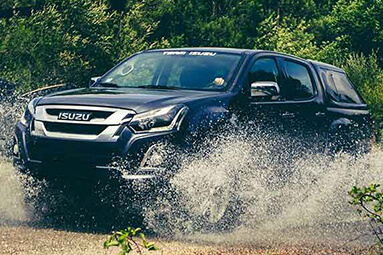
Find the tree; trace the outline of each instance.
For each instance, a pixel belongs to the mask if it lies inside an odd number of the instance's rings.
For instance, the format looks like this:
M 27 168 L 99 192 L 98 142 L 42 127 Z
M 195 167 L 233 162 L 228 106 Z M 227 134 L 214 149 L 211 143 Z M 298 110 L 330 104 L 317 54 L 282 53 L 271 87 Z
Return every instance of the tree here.
M 324 36 L 324 40 L 332 41 L 339 36 L 343 37 L 342 47 L 348 47 L 351 51 L 364 53 L 366 56 L 378 50 L 377 54 L 381 65 L 382 63 L 383 52 L 379 50 L 383 43 L 383 5 L 381 0 L 339 0 L 334 6 L 332 13 L 326 18 L 324 29 L 322 33 Z

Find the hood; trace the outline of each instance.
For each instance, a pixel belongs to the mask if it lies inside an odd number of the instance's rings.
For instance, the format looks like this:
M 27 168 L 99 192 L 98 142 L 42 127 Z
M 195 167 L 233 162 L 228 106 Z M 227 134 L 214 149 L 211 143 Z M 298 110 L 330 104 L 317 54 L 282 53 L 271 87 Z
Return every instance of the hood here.
M 138 113 L 143 112 L 165 106 L 176 104 L 186 104 L 203 99 L 218 99 L 228 93 L 223 92 L 203 91 L 159 89 L 133 88 L 116 89 L 96 88 L 85 88 L 81 89 L 69 90 L 48 95 L 39 100 L 38 105 L 82 105 L 108 107 L 130 109 Z

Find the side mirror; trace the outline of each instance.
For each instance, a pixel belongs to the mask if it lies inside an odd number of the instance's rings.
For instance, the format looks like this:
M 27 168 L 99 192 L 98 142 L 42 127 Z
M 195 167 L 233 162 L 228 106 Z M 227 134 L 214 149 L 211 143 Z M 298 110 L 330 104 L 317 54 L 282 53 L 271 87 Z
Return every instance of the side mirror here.
M 101 77 L 102 76 L 97 76 L 99 77 L 91 77 L 90 81 L 89 82 L 89 86 L 93 85 L 94 83 L 98 81 Z
M 251 84 L 251 97 L 257 99 L 264 99 L 266 98 L 270 100 L 277 100 L 280 95 L 280 89 L 277 83 L 275 82 L 263 81 L 259 81 L 261 82 L 256 82 Z

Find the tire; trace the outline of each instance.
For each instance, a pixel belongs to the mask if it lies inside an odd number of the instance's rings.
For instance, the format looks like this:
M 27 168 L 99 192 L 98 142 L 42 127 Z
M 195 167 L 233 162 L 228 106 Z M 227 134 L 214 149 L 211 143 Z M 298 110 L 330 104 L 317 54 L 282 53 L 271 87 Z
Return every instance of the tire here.
M 334 155 L 340 152 L 342 152 L 350 155 L 356 157 L 366 154 L 370 152 L 372 147 L 372 144 L 370 139 L 356 139 L 347 135 L 341 136 L 343 137 L 336 136 L 334 140 L 330 143 L 327 149 L 327 151 L 330 155 Z
M 194 221 L 202 223 L 201 228 L 202 232 L 214 230 L 212 231 L 216 232 L 229 231 L 234 229 L 240 225 L 240 221 L 239 217 L 242 211 L 242 205 L 240 200 L 236 197 L 229 197 L 222 198 L 221 202 L 216 200 L 204 201 L 204 209 L 199 217 Z M 226 202 L 223 202 L 226 198 Z
M 119 178 L 111 177 L 107 179 L 98 179 L 94 178 L 84 179 L 79 179 L 75 177 L 58 177 L 50 175 L 50 168 L 54 167 L 57 172 L 61 171 L 56 168 L 60 166 L 32 166 L 25 164 L 21 157 L 14 157 L 14 165 L 17 170 L 22 181 L 23 186 L 24 200 L 32 213 L 34 222 L 39 225 L 53 227 L 55 228 L 92 230 L 99 231 L 109 231 L 112 229 L 125 228 L 130 225 L 140 227 L 142 222 L 141 204 L 133 200 L 137 198 L 131 194 L 131 188 Z M 85 169 L 79 167 L 79 170 L 86 171 Z
M 192 234 L 198 232 L 205 233 L 229 231 L 239 226 L 240 222 L 239 216 L 241 215 L 242 209 L 241 201 L 237 197 L 231 196 L 231 191 L 219 193 L 224 195 L 222 199 L 225 203 L 220 202 L 216 203 L 211 203 L 215 200 L 217 200 L 217 196 L 208 196 L 204 199 L 200 198 L 200 206 L 190 205 L 186 199 L 177 191 L 170 187 L 164 190 L 163 195 L 159 195 L 156 200 L 145 209 L 146 214 L 145 221 L 146 227 L 150 229 L 155 233 L 159 233 L 163 236 L 168 236 L 170 237 L 179 235 Z
M 89 226 L 96 225 L 93 219 L 95 200 L 93 194 L 93 185 L 81 182 L 77 182 L 73 179 L 64 180 L 59 178 L 45 175 L 47 171 L 44 167 L 40 167 L 28 165 L 23 162 L 22 158 L 14 158 L 14 165 L 19 174 L 22 185 L 25 203 L 31 212 L 33 223 L 39 225 L 57 228 L 72 229 L 77 229 Z
M 80 190 L 78 183 L 67 183 L 57 179 L 39 178 L 35 176 L 24 174 L 23 179 L 24 200 L 31 209 L 33 214 L 33 219 L 36 224 L 50 227 L 70 229 L 76 229 L 90 224 L 88 219 L 92 219 L 91 214 L 93 211 L 93 205 L 92 188 L 89 186 L 86 187 L 82 185 Z

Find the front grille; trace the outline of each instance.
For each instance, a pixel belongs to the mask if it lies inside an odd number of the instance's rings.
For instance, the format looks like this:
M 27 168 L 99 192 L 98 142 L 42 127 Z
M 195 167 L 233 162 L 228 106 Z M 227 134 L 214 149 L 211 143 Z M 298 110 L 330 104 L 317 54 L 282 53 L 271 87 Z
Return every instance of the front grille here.
M 117 141 L 119 137 L 118 129 L 132 119 L 135 113 L 133 110 L 106 107 L 88 106 L 80 105 L 76 106 L 70 105 L 42 105 L 36 107 L 35 114 L 35 129 L 31 131 L 31 135 L 39 137 L 56 138 L 70 140 L 76 140 L 104 142 Z
M 46 111 L 49 115 L 56 116 L 56 117 L 59 116 L 60 112 L 67 111 L 65 112 L 80 113 L 92 114 L 92 119 L 106 119 L 114 113 L 110 111 L 104 111 L 86 110 L 76 110 L 68 109 L 70 110 L 56 109 L 47 109 Z
M 65 133 L 71 134 L 92 135 L 98 135 L 106 129 L 108 127 L 105 125 L 101 125 L 81 124 L 61 123 L 45 122 L 44 122 L 45 127 L 48 132 Z

